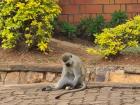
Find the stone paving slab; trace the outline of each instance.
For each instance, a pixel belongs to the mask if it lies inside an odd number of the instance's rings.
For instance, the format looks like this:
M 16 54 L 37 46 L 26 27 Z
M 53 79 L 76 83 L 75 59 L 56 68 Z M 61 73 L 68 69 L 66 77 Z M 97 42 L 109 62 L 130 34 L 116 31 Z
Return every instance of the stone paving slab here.
M 140 86 L 139 84 L 135 85 L 130 84 L 125 86 L 125 85 L 118 84 L 118 88 L 117 85 L 111 84 L 99 83 L 95 84 L 92 83 L 87 86 L 92 88 L 82 91 L 74 93 L 67 94 L 63 96 L 58 100 L 54 99 L 55 96 L 59 94 L 64 90 L 55 91 L 51 92 L 42 92 L 41 89 L 42 87 L 46 86 L 46 84 L 20 85 L 14 85 L 16 86 L 10 85 L 1 85 L 0 88 L 0 105 L 140 105 Z

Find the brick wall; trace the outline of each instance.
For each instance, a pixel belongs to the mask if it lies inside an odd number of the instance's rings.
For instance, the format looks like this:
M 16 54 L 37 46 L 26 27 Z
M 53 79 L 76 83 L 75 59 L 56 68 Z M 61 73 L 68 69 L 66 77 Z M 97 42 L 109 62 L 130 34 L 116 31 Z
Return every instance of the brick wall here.
M 62 9 L 62 13 L 59 18 L 59 20 L 71 22 L 69 23 L 78 23 L 80 19 L 85 18 L 83 17 L 95 16 L 101 14 L 103 15 L 106 20 L 106 21 L 110 20 L 111 16 L 111 12 L 112 13 L 116 10 L 120 10 L 125 11 L 127 12 L 129 17 L 134 17 L 132 16 L 136 15 L 140 13 L 140 0 L 60 0 L 60 5 Z

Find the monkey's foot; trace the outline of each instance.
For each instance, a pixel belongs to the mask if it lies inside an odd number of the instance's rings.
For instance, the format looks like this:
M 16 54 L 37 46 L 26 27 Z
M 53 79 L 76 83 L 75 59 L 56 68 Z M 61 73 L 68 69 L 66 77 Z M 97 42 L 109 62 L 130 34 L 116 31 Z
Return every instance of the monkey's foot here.
M 51 91 L 52 89 L 52 87 L 50 86 L 46 86 L 48 87 L 42 88 L 42 91 Z
M 69 90 L 74 89 L 70 86 L 66 86 L 65 89 L 65 90 Z

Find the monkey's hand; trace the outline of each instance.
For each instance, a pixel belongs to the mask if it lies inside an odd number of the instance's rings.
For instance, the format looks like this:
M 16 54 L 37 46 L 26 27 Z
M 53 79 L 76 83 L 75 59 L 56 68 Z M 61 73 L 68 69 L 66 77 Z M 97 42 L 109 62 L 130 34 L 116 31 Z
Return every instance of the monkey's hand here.
M 52 91 L 53 90 L 51 86 L 46 86 L 48 87 L 42 88 L 42 91 Z
M 72 83 L 72 87 L 75 88 L 77 87 L 78 83 L 80 80 L 80 78 L 81 76 L 77 74 L 77 75 L 74 79 Z

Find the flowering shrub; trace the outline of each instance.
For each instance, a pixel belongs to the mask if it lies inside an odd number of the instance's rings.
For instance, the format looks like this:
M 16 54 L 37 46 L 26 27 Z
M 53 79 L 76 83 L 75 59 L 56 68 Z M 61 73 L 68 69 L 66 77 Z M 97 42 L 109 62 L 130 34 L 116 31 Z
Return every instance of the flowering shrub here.
M 107 57 L 111 57 L 117 55 L 124 49 L 128 47 L 136 46 L 134 47 L 138 46 L 138 40 L 140 36 L 140 16 L 135 16 L 133 20 L 129 20 L 125 23 L 117 26 L 114 28 L 108 28 L 104 29 L 102 33 L 101 34 L 97 34 L 96 37 L 95 43 L 97 44 L 99 48 L 98 51 L 91 48 L 89 48 L 88 47 L 87 52 L 92 54 L 96 52 L 100 53 L 101 54 L 102 54 Z
M 38 50 L 44 51 L 48 48 L 48 44 L 50 40 L 53 28 L 52 23 L 54 19 L 55 18 L 59 15 L 61 11 L 55 0 L 4 0 L 0 2 L 0 39 L 2 40 L 1 45 L 4 48 L 12 48 L 16 47 L 18 43 L 24 42 L 27 47 L 30 48 L 34 46 L 36 46 L 40 49 Z

